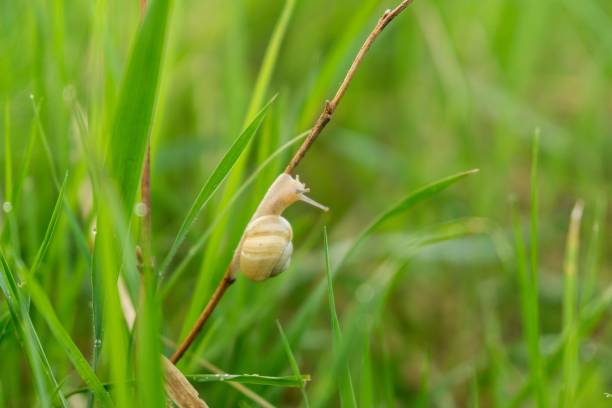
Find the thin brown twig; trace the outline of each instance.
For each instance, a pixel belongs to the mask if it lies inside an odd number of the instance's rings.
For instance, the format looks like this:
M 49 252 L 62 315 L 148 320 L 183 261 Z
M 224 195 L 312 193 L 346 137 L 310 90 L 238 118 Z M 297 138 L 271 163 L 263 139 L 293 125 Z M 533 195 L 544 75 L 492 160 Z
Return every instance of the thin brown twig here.
M 326 102 L 323 110 L 316 122 L 309 135 L 295 154 L 285 169 L 285 173 L 289 174 L 293 172 L 317 138 L 330 121 L 336 109 L 346 92 L 355 74 L 366 54 L 374 42 L 388 24 L 410 5 L 415 0 L 405 0 L 395 8 L 391 10 L 387 10 L 379 20 L 374 29 L 367 38 L 360 49 L 338 90 L 332 100 Z
M 398 6 L 393 9 L 385 11 L 373 30 L 366 39 L 356 56 L 344 79 L 332 100 L 326 102 L 322 112 L 316 121 L 308 136 L 288 164 L 284 172 L 288 174 L 292 173 L 302 160 L 307 152 L 320 134 L 330 121 L 337 107 L 342 99 L 363 59 L 374 42 L 388 24 L 406 9 L 415 0 L 403 0 Z M 235 281 L 236 265 L 234 258 L 208 303 L 187 336 L 170 359 L 175 364 L 179 361 L 195 340 L 210 316 L 227 290 Z M 234 257 L 235 258 L 238 251 L 236 251 Z
M 173 364 L 176 364 L 181 358 L 197 337 L 202 328 L 214 310 L 226 291 L 235 280 L 235 279 L 230 272 L 231 268 L 228 269 L 221 282 L 217 287 L 211 298 L 187 336 L 180 345 L 170 359 Z

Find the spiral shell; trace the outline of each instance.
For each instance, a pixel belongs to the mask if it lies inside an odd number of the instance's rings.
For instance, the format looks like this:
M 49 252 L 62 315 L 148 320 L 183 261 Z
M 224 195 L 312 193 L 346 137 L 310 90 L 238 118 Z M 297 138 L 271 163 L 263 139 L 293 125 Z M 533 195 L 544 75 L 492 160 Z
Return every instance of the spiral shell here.
M 245 275 L 250 279 L 254 281 L 262 281 L 275 276 L 281 273 L 288 267 L 293 250 L 292 239 L 292 229 L 290 224 L 284 217 L 277 215 L 267 215 L 255 219 L 247 226 L 244 235 L 240 253 L 240 268 Z

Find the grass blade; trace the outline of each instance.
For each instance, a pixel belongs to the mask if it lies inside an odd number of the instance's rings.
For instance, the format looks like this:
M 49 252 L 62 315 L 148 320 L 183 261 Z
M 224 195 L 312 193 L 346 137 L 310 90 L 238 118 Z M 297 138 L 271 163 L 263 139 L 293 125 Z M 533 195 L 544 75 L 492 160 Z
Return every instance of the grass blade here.
M 190 381 L 194 383 L 219 382 L 231 382 L 256 385 L 264 385 L 280 387 L 303 387 L 304 382 L 310 381 L 310 376 L 306 375 L 277 377 L 268 376 L 264 376 L 256 374 L 199 374 L 197 375 L 187 375 L 186 378 Z
M 538 238 L 537 221 L 538 216 L 537 207 L 538 198 L 537 177 L 539 146 L 539 133 L 536 132 L 533 148 L 532 171 L 531 177 L 532 185 L 531 199 L 532 203 L 530 228 L 531 240 L 531 253 L 528 261 L 526 248 L 518 217 L 515 213 L 514 229 L 518 275 L 525 343 L 528 352 L 530 371 L 530 382 L 536 395 L 538 406 L 542 408 L 547 406 L 547 400 L 544 375 L 544 363 L 540 348 L 539 314 L 538 295 L 538 282 L 537 259 L 538 253 L 537 242 Z
M 530 242 L 531 248 L 530 254 L 531 266 L 530 284 L 531 288 L 531 304 L 530 311 L 533 327 L 532 351 L 534 360 L 534 365 L 536 380 L 535 384 L 539 408 L 543 408 L 548 406 L 548 389 L 546 383 L 545 372 L 539 347 L 540 339 L 539 319 L 538 292 L 538 283 L 539 279 L 538 266 L 538 221 L 539 193 L 538 174 L 539 158 L 540 136 L 540 129 L 535 130 L 532 158 L 531 183 L 531 238 Z
M 131 213 L 135 200 L 149 134 L 157 91 L 168 17 L 172 0 L 151 0 L 148 6 L 146 15 L 134 42 L 127 68 L 119 93 L 119 97 L 107 153 L 109 172 L 117 187 L 126 215 Z
M 434 182 L 409 194 L 397 204 L 384 211 L 371 222 L 359 235 L 342 257 L 332 272 L 332 277 L 338 272 L 346 261 L 356 250 L 365 239 L 379 226 L 383 223 L 402 213 L 407 211 L 422 202 L 443 191 L 447 188 L 466 177 L 477 172 L 477 170 L 470 170 L 472 171 L 463 172 Z M 325 292 L 325 282 L 321 282 L 307 301 L 301 308 L 294 318 L 289 330 L 289 338 L 293 339 L 304 330 L 310 318 L 314 314 L 318 307 Z
M 64 196 L 68 178 L 68 174 L 66 173 L 60 189 L 59 194 L 52 212 L 50 221 L 49 222 L 41 245 L 30 268 L 30 274 L 35 277 L 41 262 L 47 254 L 50 245 L 54 237 L 56 229 L 60 216 L 62 213 L 61 209 L 64 202 Z
M 252 119 L 260 109 L 265 99 L 271 78 L 278 59 L 278 55 L 290 21 L 295 6 L 296 0 L 286 0 L 285 4 L 280 17 L 275 27 L 264 56 L 247 113 L 245 120 L 245 124 L 252 121 Z
M 565 335 L 563 375 L 564 380 L 564 384 L 562 396 L 560 400 L 563 406 L 571 407 L 575 405 L 574 401 L 576 394 L 577 385 L 579 376 L 578 355 L 578 344 L 576 319 L 577 297 L 577 276 L 579 251 L 580 229 L 583 211 L 583 204 L 579 201 L 572 210 L 570 225 L 567 237 L 566 251 L 564 267 L 565 283 L 563 306 L 563 332 Z
M 12 168 L 12 160 L 11 137 L 10 112 L 10 105 L 8 99 L 5 103 L 4 116 L 4 148 L 5 188 L 4 201 L 12 202 L 13 189 Z
M 173 259 L 180 245 L 183 241 L 196 220 L 198 216 L 230 172 L 259 129 L 266 115 L 268 110 L 275 98 L 273 98 L 256 116 L 250 124 L 233 143 L 204 185 L 199 192 L 195 200 L 180 227 L 176 237 L 166 258 L 162 264 L 161 271 L 162 276 Z
M 6 298 L 9 310 L 16 332 L 18 338 L 27 357 L 34 379 L 35 386 L 39 396 L 41 406 L 46 407 L 52 406 L 49 399 L 48 385 L 45 379 L 42 357 L 36 345 L 36 331 L 30 319 L 25 301 L 21 296 L 14 275 L 5 258 L 3 253 L 0 252 L 0 262 L 1 266 L 0 281 L 0 287 Z
M 89 365 L 87 361 L 64 328 L 55 313 L 52 306 L 43 289 L 39 286 L 34 277 L 30 276 L 25 287 L 37 309 L 47 323 L 51 331 L 64 350 L 83 380 L 88 385 L 95 395 L 104 406 L 113 406 L 110 396 Z
M 329 253 L 328 237 L 326 228 L 324 228 L 324 245 L 325 261 L 327 280 L 328 298 L 329 304 L 331 325 L 333 338 L 333 348 L 335 353 L 339 353 L 342 346 L 342 335 L 339 320 L 337 314 L 333 290 L 332 277 L 332 271 Z M 339 382 L 341 406 L 345 407 L 356 407 L 357 405 L 348 361 L 345 362 Z
M 585 277 L 581 299 L 583 304 L 585 304 L 593 299 L 597 284 L 597 272 L 601 259 L 601 247 L 602 235 L 601 230 L 604 224 L 605 226 L 606 205 L 606 201 L 602 198 L 597 201 L 595 209 L 595 219 L 593 223 L 590 238 L 588 251 L 586 256 L 587 260 L 585 268 Z
M 337 271 L 344 263 L 359 247 L 366 238 L 381 225 L 398 216 L 404 213 L 419 203 L 430 198 L 435 195 L 445 190 L 457 182 L 471 175 L 479 172 L 478 168 L 463 172 L 438 180 L 423 187 L 411 193 L 394 205 L 379 215 L 361 232 L 345 254 L 336 268 Z
M 148 3 L 146 15 L 135 39 L 120 89 L 106 157 L 109 178 L 118 192 L 118 202 L 124 219 L 128 226 L 136 198 L 152 121 L 155 103 L 157 98 L 159 81 L 166 35 L 166 28 L 172 0 L 153 0 Z M 147 332 L 138 337 L 138 348 L 153 352 L 145 359 L 138 359 L 139 379 L 138 393 L 141 405 L 151 407 L 164 405 L 163 377 L 160 359 L 150 357 L 158 354 L 160 350 L 158 325 L 159 303 L 146 302 L 143 319 L 152 324 L 143 325 Z M 105 261 L 93 263 L 94 323 L 94 368 L 96 365 L 103 338 L 102 329 L 105 289 L 110 290 L 115 298 L 117 273 L 121 268 L 123 246 L 112 252 L 116 254 Z M 98 216 L 98 239 L 109 239 L 115 235 L 112 218 Z M 100 258 L 100 251 L 96 245 L 94 257 Z M 104 196 L 98 195 L 98 204 L 102 201 Z M 103 211 L 100 215 L 109 215 L 109 211 Z M 115 284 L 110 285 L 111 276 Z M 101 263 L 105 264 L 103 268 L 99 268 Z M 106 272 L 113 275 L 105 277 Z M 114 308 L 117 300 L 113 299 Z M 118 242 L 126 241 L 120 238 Z
M 299 122 L 300 130 L 310 125 L 319 113 L 321 109 L 321 101 L 325 100 L 326 94 L 331 86 L 346 70 L 346 60 L 352 57 L 353 49 L 360 40 L 359 33 L 363 31 L 369 22 L 374 11 L 380 2 L 379 0 L 363 0 L 359 5 L 354 16 L 345 26 L 342 31 L 341 37 L 336 42 L 333 48 L 324 59 L 325 63 L 318 74 L 316 81 L 309 92 L 309 96 L 302 111 Z

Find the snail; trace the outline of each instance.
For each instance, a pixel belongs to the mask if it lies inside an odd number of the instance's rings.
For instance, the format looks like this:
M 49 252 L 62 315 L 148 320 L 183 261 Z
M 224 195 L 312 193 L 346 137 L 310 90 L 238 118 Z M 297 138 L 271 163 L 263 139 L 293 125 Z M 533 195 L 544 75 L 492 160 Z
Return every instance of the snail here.
M 283 211 L 297 201 L 301 201 L 325 211 L 329 209 L 304 195 L 310 191 L 304 184 L 300 182 L 299 177 L 294 178 L 284 172 L 274 182 L 264 197 L 251 220 L 246 228 L 239 246 L 237 255 L 240 270 L 250 279 L 258 282 L 276 276 L 286 270 L 289 264 L 293 250 L 291 224 L 282 215 Z

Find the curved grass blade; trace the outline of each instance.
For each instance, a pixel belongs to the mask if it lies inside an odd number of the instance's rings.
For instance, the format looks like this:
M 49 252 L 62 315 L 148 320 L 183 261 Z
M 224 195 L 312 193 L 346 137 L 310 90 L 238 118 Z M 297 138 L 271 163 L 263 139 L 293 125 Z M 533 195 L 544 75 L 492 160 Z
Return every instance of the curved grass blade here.
M 178 249 L 196 220 L 198 216 L 222 183 L 234 166 L 260 127 L 266 115 L 268 110 L 275 98 L 265 105 L 250 124 L 234 142 L 199 192 L 195 200 L 182 223 L 180 228 L 168 254 L 165 259 L 160 270 L 162 276 L 175 256 Z
M 341 258 L 339 262 L 332 271 L 332 279 L 346 261 L 356 250 L 361 243 L 379 226 L 385 222 L 407 211 L 416 205 L 432 197 L 448 188 L 459 181 L 470 175 L 477 173 L 479 170 L 471 170 L 447 177 L 432 183 L 411 193 L 398 203 L 382 213 L 371 222 L 360 234 L 350 247 Z M 294 339 L 301 336 L 308 322 L 318 308 L 325 291 L 325 282 L 321 282 L 306 302 L 300 309 L 293 320 L 289 329 L 289 338 Z
M 46 322 L 57 341 L 61 344 L 66 353 L 83 380 L 89 387 L 101 403 L 105 406 L 113 406 L 110 396 L 78 348 L 74 343 L 62 325 L 53 309 L 52 305 L 42 289 L 31 275 L 24 287 L 30 295 L 33 302 L 39 312 Z
M 218 382 L 231 382 L 256 385 L 264 385 L 280 387 L 303 387 L 304 382 L 310 381 L 310 375 L 290 376 L 273 377 L 271 376 L 264 376 L 256 374 L 199 374 L 197 375 L 187 375 L 186 378 L 193 383 Z

